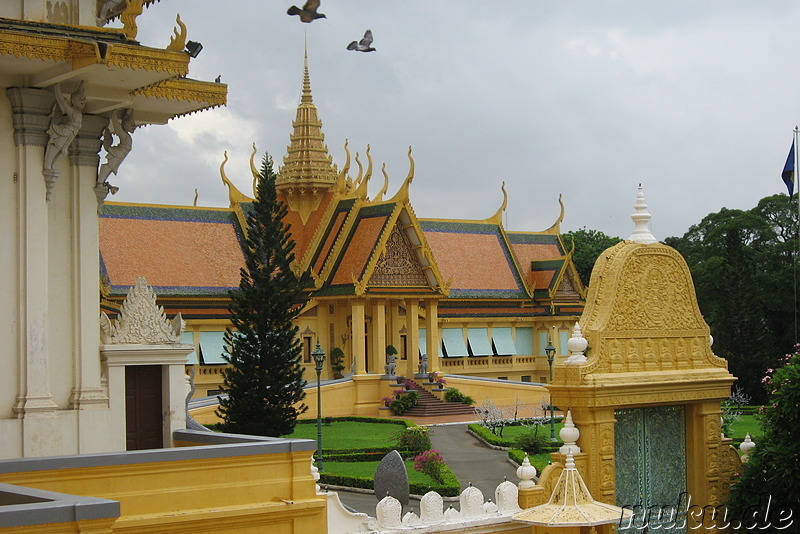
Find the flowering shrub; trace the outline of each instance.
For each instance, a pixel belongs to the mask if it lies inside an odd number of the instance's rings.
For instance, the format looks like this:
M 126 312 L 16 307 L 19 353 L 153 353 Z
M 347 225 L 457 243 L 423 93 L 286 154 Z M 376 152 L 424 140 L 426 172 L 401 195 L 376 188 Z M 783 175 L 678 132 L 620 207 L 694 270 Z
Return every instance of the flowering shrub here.
M 768 369 L 762 382 L 770 399 L 761 411 L 763 435 L 750 454 L 738 482 L 732 486 L 727 504 L 732 518 L 741 521 L 750 526 L 757 518 L 753 516 L 753 511 L 760 508 L 764 496 L 772 496 L 774 509 L 788 510 L 790 515 L 782 517 L 796 518 L 800 511 L 800 408 L 800 344 L 795 346 L 795 352 L 780 359 L 781 366 L 774 369 Z M 759 523 L 755 527 L 761 530 L 767 527 Z M 777 529 L 784 529 L 787 525 L 773 525 Z
M 420 396 L 416 391 L 408 391 L 403 394 L 398 396 L 396 400 L 392 401 L 389 406 L 395 415 L 400 415 L 416 405 Z
M 395 397 L 391 397 L 387 396 L 388 397 L 383 397 L 381 400 L 384 404 L 385 407 L 388 407 L 395 399 Z
M 396 442 L 396 448 L 399 450 L 410 450 L 416 455 L 431 448 L 430 431 L 428 427 L 410 427 L 401 431 L 393 433 L 390 438 Z
M 431 450 L 427 450 L 417 455 L 414 460 L 414 469 L 429 476 L 431 478 L 438 483 L 442 484 L 442 471 L 445 464 L 441 455 L 437 450 L 433 449 Z

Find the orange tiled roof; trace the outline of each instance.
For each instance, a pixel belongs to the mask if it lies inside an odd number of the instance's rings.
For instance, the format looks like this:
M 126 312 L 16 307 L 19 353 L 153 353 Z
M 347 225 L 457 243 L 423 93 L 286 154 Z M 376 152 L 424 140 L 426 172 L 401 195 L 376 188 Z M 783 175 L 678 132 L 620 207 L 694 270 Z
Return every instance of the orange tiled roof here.
M 101 269 L 110 282 L 112 295 L 125 295 L 138 276 L 144 276 L 159 296 L 182 295 L 188 296 L 195 295 L 209 296 L 226 295 L 229 289 L 239 287 L 240 269 L 245 265 L 240 243 L 241 233 L 236 217 L 232 210 L 205 208 L 156 207 L 116 204 L 108 202 L 104 206 L 103 213 L 99 220 Z
M 374 217 L 363 217 L 357 221 L 348 241 L 346 249 L 340 258 L 331 281 L 331 285 L 343 285 L 352 284 L 354 278 L 360 280 L 367 262 L 374 250 L 381 233 L 387 222 L 388 215 L 382 214 Z
M 529 289 L 541 289 L 550 288 L 555 276 L 560 270 L 557 265 L 547 269 L 538 270 L 531 267 L 534 262 L 541 262 L 545 260 L 564 260 L 564 250 L 558 236 L 553 234 L 541 234 L 517 232 L 510 232 L 506 235 L 520 265 Z
M 436 259 L 444 280 L 452 280 L 450 291 L 450 298 L 529 298 L 523 282 L 518 275 L 513 256 L 506 246 L 499 225 L 464 221 L 460 222 L 449 222 L 430 220 L 420 220 L 427 241 Z
M 328 205 L 333 197 L 333 193 L 327 192 L 323 196 L 317 209 L 310 214 L 307 221 L 304 224 L 298 211 L 289 211 L 283 220 L 289 227 L 292 239 L 294 240 L 296 245 L 294 251 L 297 262 L 302 260 L 308 249 L 315 234 L 319 229 L 319 227 Z M 284 195 L 279 193 L 277 198 L 288 205 L 288 203 Z

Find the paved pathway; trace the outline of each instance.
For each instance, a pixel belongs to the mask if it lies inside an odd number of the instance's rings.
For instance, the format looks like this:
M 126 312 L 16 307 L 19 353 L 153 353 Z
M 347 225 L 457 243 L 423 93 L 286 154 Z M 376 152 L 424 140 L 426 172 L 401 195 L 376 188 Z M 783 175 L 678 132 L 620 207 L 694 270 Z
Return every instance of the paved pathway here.
M 508 461 L 507 451 L 488 448 L 479 440 L 467 432 L 467 424 L 432 426 L 432 446 L 441 453 L 450 469 L 455 473 L 461 484 L 461 491 L 471 484 L 482 491 L 485 500 L 491 499 L 495 500 L 494 493 L 497 486 L 504 481 L 504 475 L 509 480 L 516 483 L 516 467 Z
M 485 501 L 490 499 L 495 500 L 494 490 L 504 480 L 504 476 L 516 484 L 516 467 L 507 461 L 507 452 L 488 448 L 467 432 L 467 423 L 447 424 L 431 427 L 433 448 L 440 452 L 448 465 L 458 478 L 462 491 L 471 484 L 482 491 Z M 341 501 L 357 511 L 366 513 L 374 517 L 377 500 L 373 494 L 361 494 L 339 491 Z M 409 507 L 418 514 L 419 502 L 412 499 Z M 458 509 L 458 502 L 446 503 L 446 507 L 451 504 Z

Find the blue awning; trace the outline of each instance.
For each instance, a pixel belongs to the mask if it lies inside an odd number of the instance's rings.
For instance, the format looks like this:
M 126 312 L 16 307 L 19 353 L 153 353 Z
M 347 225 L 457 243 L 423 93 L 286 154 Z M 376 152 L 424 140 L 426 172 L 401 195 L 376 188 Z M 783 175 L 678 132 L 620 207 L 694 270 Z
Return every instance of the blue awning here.
M 505 356 L 510 355 L 516 355 L 517 351 L 512 336 L 512 331 L 511 327 L 496 327 L 492 329 L 492 338 L 494 345 L 497 354 Z
M 224 332 L 214 331 L 212 332 L 199 332 L 199 340 L 200 350 L 202 355 L 203 363 L 207 365 L 218 364 L 227 364 L 222 356 L 225 347 L 224 336 Z
M 184 331 L 181 342 L 183 344 L 187 344 L 195 346 L 194 341 L 194 333 L 191 331 Z M 198 356 L 196 350 L 194 350 L 187 356 L 187 365 L 195 365 L 199 364 Z
M 488 328 L 468 328 L 468 337 L 469 345 L 472 351 L 472 356 L 489 356 L 493 355 L 492 347 L 488 335 Z
M 463 338 L 463 332 L 461 328 L 445 328 L 441 330 L 442 340 L 448 357 L 463 357 L 469 355 L 468 350 Z

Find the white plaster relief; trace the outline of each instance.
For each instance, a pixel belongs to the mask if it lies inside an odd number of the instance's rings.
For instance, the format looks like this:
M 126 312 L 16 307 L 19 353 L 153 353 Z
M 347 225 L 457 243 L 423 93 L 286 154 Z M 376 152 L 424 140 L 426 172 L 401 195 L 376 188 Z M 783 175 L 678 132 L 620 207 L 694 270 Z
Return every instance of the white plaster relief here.
M 101 313 L 101 341 L 105 344 L 175 344 L 180 343 L 185 324 L 179 312 L 171 321 L 166 318 L 164 309 L 156 304 L 156 295 L 148 285 L 144 277 L 139 277 L 135 285 L 131 289 L 121 307 L 118 319 L 111 321 L 105 313 Z

